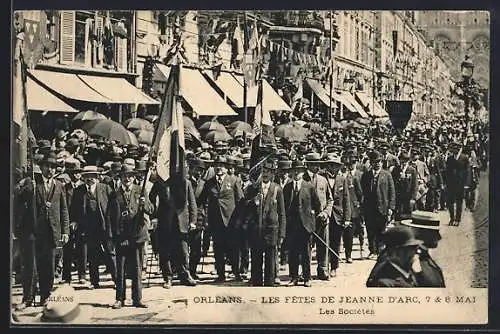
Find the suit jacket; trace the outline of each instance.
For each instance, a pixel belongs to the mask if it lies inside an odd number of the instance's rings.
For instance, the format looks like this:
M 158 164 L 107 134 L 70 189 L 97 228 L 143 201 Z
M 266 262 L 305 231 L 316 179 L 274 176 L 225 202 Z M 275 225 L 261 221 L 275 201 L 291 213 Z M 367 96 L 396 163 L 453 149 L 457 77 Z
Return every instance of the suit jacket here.
M 363 174 L 362 181 L 363 195 L 364 197 L 363 206 L 365 214 L 368 214 L 374 210 L 378 212 L 382 215 L 388 215 L 388 209 L 395 210 L 395 189 L 393 179 L 391 175 L 387 170 L 381 169 L 376 180 L 374 189 L 372 191 L 372 186 L 374 179 L 373 169 Z
M 462 191 L 465 186 L 470 186 L 471 182 L 471 170 L 469 166 L 470 164 L 468 157 L 464 154 L 461 154 L 457 161 L 456 156 L 450 155 L 446 162 L 446 177 L 447 187 L 449 192 Z
M 97 229 L 93 228 L 96 225 L 90 223 L 87 219 L 86 210 L 87 205 L 86 200 L 87 187 L 85 183 L 73 190 L 73 196 L 70 216 L 71 216 L 72 221 L 76 222 L 77 226 L 77 235 L 83 236 L 87 235 L 92 237 L 96 236 L 105 240 L 110 240 L 112 236 L 111 222 L 109 214 L 109 203 L 113 190 L 107 185 L 103 183 L 97 183 L 96 186 L 95 193 L 98 209 L 98 213 L 99 221 Z
M 207 228 L 208 224 L 207 220 L 206 207 L 206 203 L 203 205 L 197 205 L 196 228 L 199 230 Z M 201 176 L 198 180 L 191 178 L 191 184 L 193 188 L 196 200 L 198 200 L 206 182 Z
M 225 174 L 221 187 L 219 187 L 217 180 L 215 176 L 207 180 L 201 193 L 198 199 L 198 205 L 202 205 L 207 202 L 207 207 L 208 223 L 209 227 L 213 227 L 217 226 L 218 222 L 222 222 L 227 227 L 232 216 L 237 203 L 243 198 L 241 183 L 235 176 Z
M 159 198 L 159 205 L 156 209 L 158 220 L 158 231 L 163 232 L 170 233 L 172 223 L 177 222 L 180 233 L 188 233 L 190 224 L 195 224 L 197 216 L 197 207 L 195 195 L 192 184 L 189 180 L 185 183 L 186 199 L 184 206 L 177 209 L 172 192 L 172 187 L 169 179 L 168 181 L 157 180 L 154 184 L 149 194 L 149 199 L 151 203 L 156 203 L 157 196 Z
M 353 176 L 349 170 L 347 177 L 347 185 L 349 192 L 349 199 L 351 210 L 351 219 L 360 217 L 361 213 L 361 205 L 363 201 L 363 193 L 361 185 L 361 180 L 362 174 L 359 170 L 355 170 L 355 171 Z
M 383 163 L 383 167 L 386 169 L 388 169 L 397 165 L 399 165 L 399 160 L 396 156 L 391 153 L 387 152 L 386 157 L 384 157 Z
M 19 230 L 20 237 L 29 237 L 32 233 L 38 239 L 46 241 L 52 247 L 56 247 L 62 238 L 62 234 L 69 234 L 69 214 L 64 187 L 62 183 L 54 179 L 48 193 L 46 190 L 42 178 L 37 177 L 35 187 L 35 214 L 36 218 L 35 221 L 30 213 L 23 216 Z M 23 189 L 19 189 L 19 199 L 23 205 L 21 207 L 31 211 L 33 207 L 33 186 L 31 181 L 28 181 Z
M 417 175 L 417 180 L 423 180 L 425 184 L 426 183 L 427 183 L 429 175 L 429 171 L 428 167 L 426 163 L 420 160 L 417 160 L 413 162 L 415 169 L 416 167 Z
M 145 243 L 148 239 L 148 232 L 147 227 L 141 213 L 149 214 L 153 214 L 153 207 L 147 197 L 142 211 L 139 209 L 139 200 L 142 195 L 142 190 L 141 186 L 132 183 L 130 193 L 130 198 L 127 202 L 123 188 L 122 186 L 117 191 L 112 193 L 109 204 L 110 219 L 111 223 L 112 239 L 118 244 L 126 240 L 130 243 L 135 244 Z
M 417 175 L 417 171 L 413 166 L 409 165 L 406 169 L 404 175 L 402 175 L 404 166 L 399 166 L 395 167 L 392 174 L 396 192 L 396 196 L 401 200 L 408 201 L 412 199 L 415 200 L 417 199 L 418 190 Z
M 309 181 L 302 180 L 301 188 L 299 190 L 299 204 L 298 208 L 301 222 L 306 231 L 310 233 L 315 230 L 315 220 L 316 216 L 321 210 L 321 204 L 315 188 Z M 292 217 L 293 213 L 291 210 L 291 205 L 293 198 L 293 192 L 294 182 L 290 182 L 285 185 L 283 190 L 286 213 L 287 229 L 287 237 L 289 236 L 290 224 L 291 220 L 296 220 L 297 217 Z
M 283 192 L 281 186 L 272 181 L 266 195 L 263 199 L 261 194 L 259 193 L 247 201 L 246 223 L 249 234 L 249 240 L 251 247 L 262 248 L 269 246 L 277 246 L 279 238 L 284 239 L 286 234 L 286 216 Z M 249 193 L 252 193 L 253 191 L 249 189 Z M 258 193 L 258 188 L 254 190 Z M 249 187 L 255 187 L 254 185 Z
M 332 214 L 333 201 L 332 194 L 327 178 L 323 176 L 318 174 L 313 178 L 312 173 L 308 172 L 311 180 L 311 182 L 316 190 L 319 199 L 321 204 L 321 212 L 327 213 L 328 218 Z
M 430 188 L 438 188 L 444 185 L 443 174 L 444 171 L 442 159 L 442 158 L 437 156 L 429 159 L 428 159 L 427 163 L 429 171 L 429 181 L 428 183 Z
M 332 215 L 331 217 L 336 224 L 342 224 L 346 221 L 350 221 L 352 213 L 351 210 L 351 205 L 352 207 L 350 196 L 348 179 L 340 172 L 336 175 L 332 191 L 333 195 L 333 202 Z

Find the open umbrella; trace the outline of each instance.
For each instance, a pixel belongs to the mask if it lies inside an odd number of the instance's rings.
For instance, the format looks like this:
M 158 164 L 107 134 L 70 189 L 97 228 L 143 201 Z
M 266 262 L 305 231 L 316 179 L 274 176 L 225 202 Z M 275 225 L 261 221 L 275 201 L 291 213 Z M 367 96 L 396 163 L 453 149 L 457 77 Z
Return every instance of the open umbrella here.
M 365 118 L 359 117 L 355 119 L 356 122 L 363 125 L 369 125 L 371 121 L 369 118 Z
M 322 133 L 324 129 L 323 128 L 319 123 L 305 123 L 303 127 L 310 130 L 313 133 Z
M 297 142 L 306 141 L 308 133 L 308 129 L 299 126 L 292 123 L 287 123 L 279 125 L 275 128 L 275 136 L 279 138 L 283 138 L 287 139 L 291 142 Z
M 204 137 L 205 141 L 209 143 L 214 144 L 219 141 L 221 141 L 226 142 L 231 140 L 233 138 L 225 131 L 218 131 L 212 130 L 214 131 L 209 131 Z
M 304 127 L 307 123 L 307 122 L 302 120 L 296 120 L 292 122 L 295 125 L 299 125 L 297 126 Z
M 207 132 L 215 130 L 223 131 L 227 133 L 226 128 L 221 123 L 214 121 L 208 121 L 210 122 L 206 122 L 200 126 L 199 130 L 201 131 L 199 132 Z
M 237 133 L 242 133 L 242 132 L 250 134 L 253 134 L 253 129 L 251 125 L 245 122 L 241 121 L 235 121 L 228 126 L 229 133 L 234 137 Z
M 104 115 L 100 113 L 90 110 L 86 111 L 83 111 L 78 113 L 73 117 L 72 121 L 86 121 L 102 119 L 106 119 L 108 118 Z
M 154 132 L 146 129 L 137 129 L 139 130 L 135 130 L 134 133 L 137 138 L 138 143 L 141 144 L 145 144 L 152 145 L 153 138 Z
M 139 118 L 132 118 L 124 121 L 123 124 L 127 129 L 132 131 L 134 130 L 143 129 L 152 131 L 155 129 L 154 128 L 153 124 L 145 119 Z
M 137 139 L 133 133 L 129 131 L 121 124 L 112 120 L 108 119 L 100 119 L 98 120 L 93 120 L 86 122 L 82 124 L 81 128 L 87 132 L 89 136 L 96 136 L 101 137 L 110 141 L 116 141 L 120 143 L 125 145 L 129 144 L 138 145 Z

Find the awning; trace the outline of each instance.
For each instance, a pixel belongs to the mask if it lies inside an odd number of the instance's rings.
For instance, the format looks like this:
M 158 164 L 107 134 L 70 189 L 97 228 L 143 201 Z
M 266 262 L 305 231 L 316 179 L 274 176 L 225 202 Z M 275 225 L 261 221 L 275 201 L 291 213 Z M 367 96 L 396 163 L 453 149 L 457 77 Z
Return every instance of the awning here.
M 26 85 L 26 94 L 27 100 L 28 110 L 45 111 L 53 111 L 73 113 L 77 113 L 78 111 L 41 86 L 30 77 L 28 75 Z
M 30 73 L 53 93 L 75 100 L 99 103 L 115 103 L 112 100 L 102 95 L 89 86 L 80 78 L 75 74 L 57 72 L 38 70 L 31 70 Z
M 331 105 L 330 104 L 330 100 L 329 95 L 328 93 L 318 81 L 311 79 L 306 79 L 306 82 L 313 91 L 316 96 L 327 106 Z
M 180 79 L 181 85 L 180 89 L 183 97 L 197 115 L 202 116 L 233 116 L 237 114 L 220 96 L 210 85 L 199 70 L 181 67 Z
M 78 74 L 78 77 L 82 79 L 85 83 L 93 89 L 116 103 L 131 104 L 160 104 L 160 103 L 147 95 L 123 78 L 86 75 Z
M 370 116 L 375 117 L 388 117 L 388 113 L 380 106 L 380 104 L 367 94 L 362 92 L 356 92 L 356 96 L 358 97 L 361 102 L 363 107 L 369 109 L 369 112 Z
M 263 104 L 265 109 L 269 111 L 287 111 L 291 112 L 291 109 L 288 105 L 278 94 L 272 87 L 265 78 L 263 81 Z M 257 86 L 254 86 L 248 89 L 248 106 L 255 107 L 257 103 Z M 233 74 L 242 87 L 241 90 L 243 97 L 243 89 L 244 79 L 243 75 L 239 74 Z
M 222 91 L 224 95 L 232 101 L 237 108 L 244 108 L 243 88 L 239 81 L 230 73 L 226 72 L 221 72 L 219 76 L 215 79 L 212 71 L 209 70 L 204 72 Z M 248 103 L 248 98 L 247 103 Z
M 341 91 L 339 92 L 334 92 L 333 98 L 338 101 L 340 102 L 352 112 L 354 113 L 358 113 L 361 117 L 368 118 L 368 114 L 364 111 L 363 107 L 357 102 L 356 101 L 353 95 L 346 91 Z
M 164 77 L 165 81 L 169 79 L 168 78 L 170 73 L 170 67 L 166 65 L 157 63 L 155 63 L 155 67 L 158 69 L 160 74 Z M 156 73 L 158 72 L 154 72 L 154 74 Z M 154 76 L 155 78 L 155 75 Z

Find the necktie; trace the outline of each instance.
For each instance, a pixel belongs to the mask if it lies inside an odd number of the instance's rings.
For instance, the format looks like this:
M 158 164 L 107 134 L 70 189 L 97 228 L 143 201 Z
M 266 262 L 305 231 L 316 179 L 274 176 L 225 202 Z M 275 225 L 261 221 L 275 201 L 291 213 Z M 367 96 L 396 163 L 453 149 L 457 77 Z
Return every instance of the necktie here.
M 298 193 L 299 192 L 298 183 L 297 181 L 294 181 L 294 195 L 296 196 Z
M 217 180 L 219 188 L 221 188 L 222 184 L 222 177 L 221 176 L 217 176 Z

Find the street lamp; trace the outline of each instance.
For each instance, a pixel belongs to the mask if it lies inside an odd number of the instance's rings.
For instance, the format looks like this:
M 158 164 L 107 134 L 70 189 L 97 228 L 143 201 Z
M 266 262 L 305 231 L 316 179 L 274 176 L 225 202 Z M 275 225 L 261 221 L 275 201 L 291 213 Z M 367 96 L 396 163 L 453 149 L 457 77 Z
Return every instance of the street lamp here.
M 465 113 L 465 120 L 468 131 L 470 128 L 470 119 L 472 106 L 473 104 L 477 105 L 478 103 L 480 93 L 476 84 L 472 77 L 474 69 L 474 64 L 466 54 L 465 58 L 461 64 L 461 69 L 462 81 L 458 82 L 454 91 L 457 96 L 464 101 Z
M 473 75 L 474 65 L 472 61 L 470 60 L 469 56 L 466 55 L 464 60 L 461 64 L 461 73 L 463 78 L 468 81 L 472 76 Z

